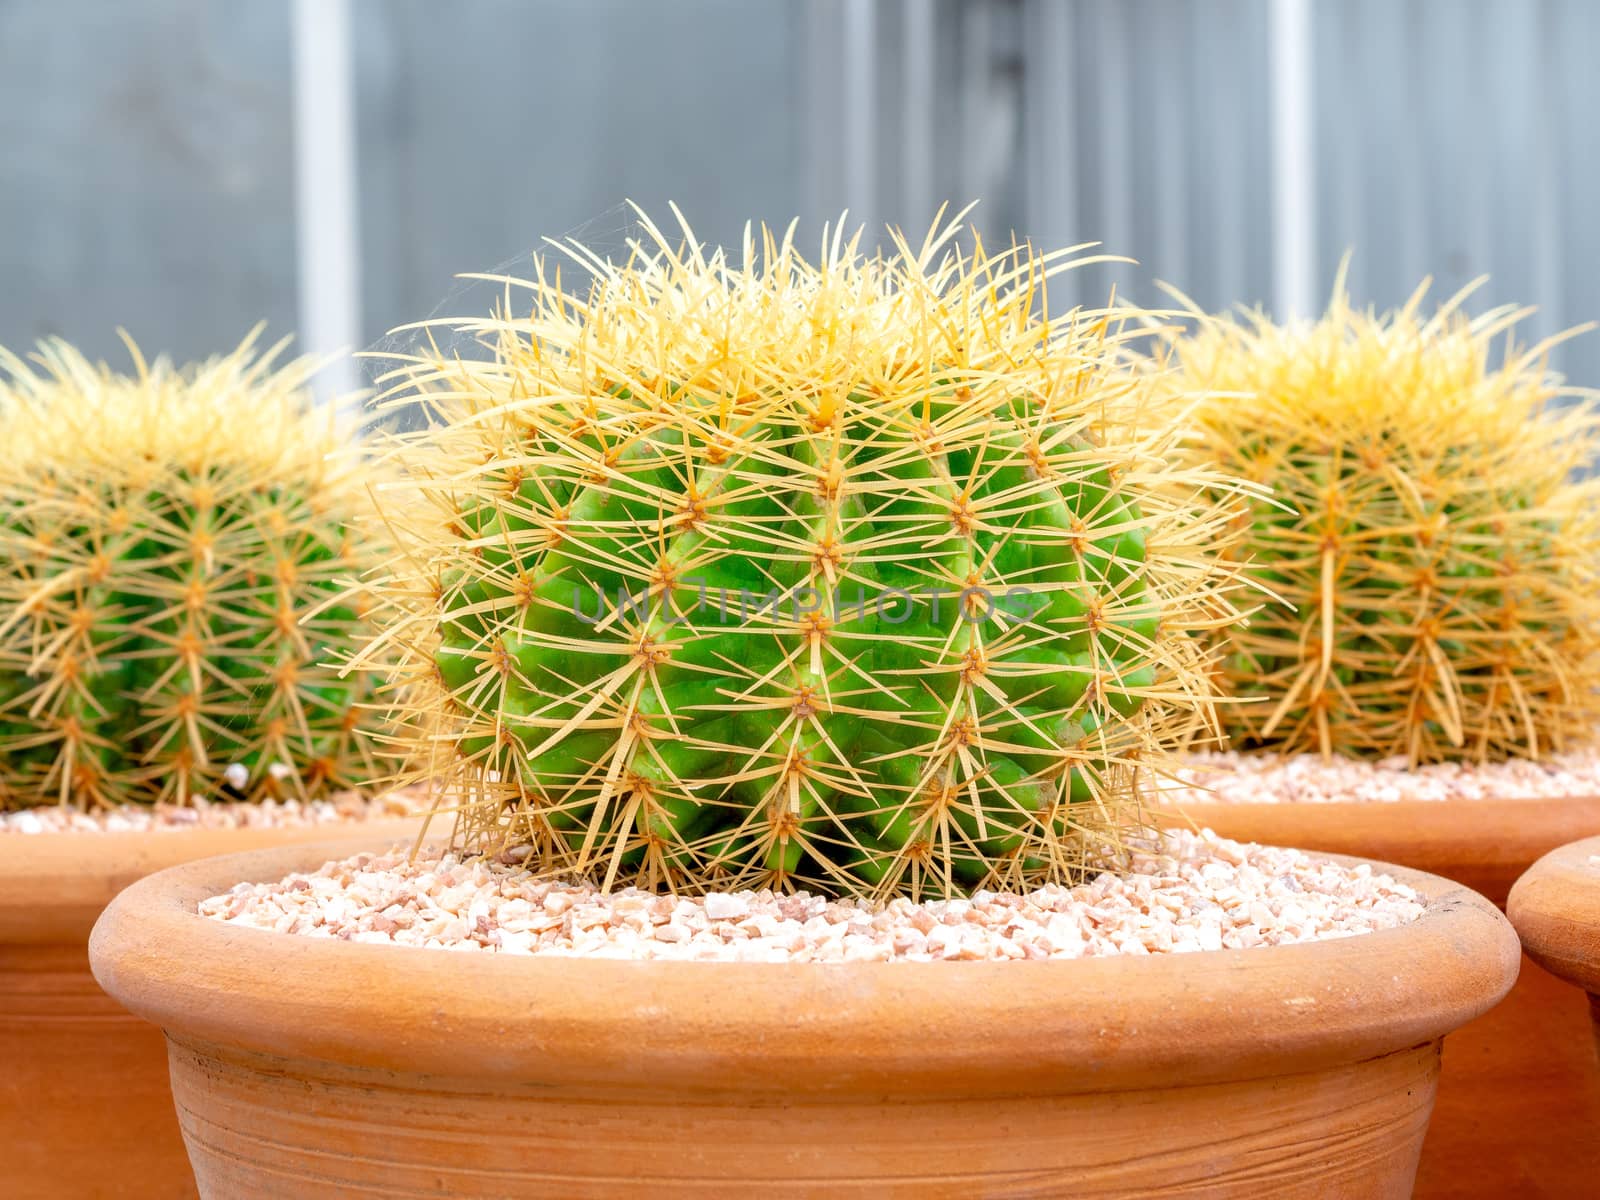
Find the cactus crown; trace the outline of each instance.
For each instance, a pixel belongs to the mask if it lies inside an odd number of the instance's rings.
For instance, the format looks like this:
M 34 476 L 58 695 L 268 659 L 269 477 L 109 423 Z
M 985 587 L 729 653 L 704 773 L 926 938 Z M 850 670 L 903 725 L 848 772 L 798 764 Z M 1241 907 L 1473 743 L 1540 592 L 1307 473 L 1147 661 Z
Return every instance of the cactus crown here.
M 0 446 L 0 668 L 0 807 L 67 801 L 84 807 L 213 796 L 311 795 L 352 784 L 375 769 L 359 702 L 365 683 L 339 679 L 327 655 L 350 652 L 364 623 L 354 599 L 338 600 L 350 580 L 377 560 L 370 534 L 358 539 L 349 526 L 371 507 L 356 463 L 329 455 L 348 442 L 332 413 L 316 411 L 302 387 L 315 365 L 307 359 L 273 367 L 282 345 L 258 355 L 253 336 L 231 354 L 182 371 L 163 359 L 147 364 L 129 342 L 136 372 L 121 376 L 57 341 L 42 344 L 32 364 L 0 351 Z
M 1232 631 L 1225 667 L 1228 690 L 1259 702 L 1225 706 L 1231 733 L 1245 746 L 1370 758 L 1403 756 L 1412 763 L 1536 756 L 1592 737 L 1600 711 L 1600 528 L 1596 482 L 1585 477 L 1597 452 L 1597 414 L 1586 405 L 1552 405 L 1562 391 L 1543 366 L 1549 342 L 1519 351 L 1508 332 L 1526 312 L 1504 308 L 1467 320 L 1458 295 L 1430 318 L 1418 316 L 1426 286 L 1399 310 L 1380 316 L 1352 308 L 1341 286 L 1321 321 L 1282 328 L 1260 316 L 1208 319 L 1171 345 L 1177 388 L 1209 394 L 1200 412 L 1208 461 L 1272 489 L 1273 498 L 1245 501 L 1235 524 L 1235 551 L 1286 604 L 1271 604 Z M 1492 342 L 1507 334 L 1498 361 Z
M 1049 278 L 1067 259 L 953 250 L 953 226 L 871 260 L 837 234 L 813 265 L 784 236 L 746 234 L 742 258 L 667 239 L 649 223 L 621 266 L 572 246 L 591 284 L 575 295 L 542 260 L 515 299 L 525 314 L 445 323 L 474 337 L 483 352 L 470 361 L 426 348 L 397 369 L 395 403 L 425 398 L 437 425 L 403 448 L 414 481 L 433 501 L 439 519 L 410 527 L 408 557 L 417 574 L 388 584 L 411 669 L 405 707 L 419 744 L 419 776 L 443 779 L 467 850 L 529 854 L 553 870 L 592 872 L 604 882 L 690 890 L 804 884 L 835 893 L 938 893 L 1067 877 L 1135 820 L 1135 775 L 1157 763 L 1169 728 L 1203 710 L 1208 678 L 1191 632 L 1220 609 L 1200 548 L 1221 529 L 1222 507 L 1197 502 L 1211 476 L 1169 466 L 1167 434 L 1144 426 L 1143 391 L 1114 365 L 1122 333 L 1100 312 L 1040 320 Z

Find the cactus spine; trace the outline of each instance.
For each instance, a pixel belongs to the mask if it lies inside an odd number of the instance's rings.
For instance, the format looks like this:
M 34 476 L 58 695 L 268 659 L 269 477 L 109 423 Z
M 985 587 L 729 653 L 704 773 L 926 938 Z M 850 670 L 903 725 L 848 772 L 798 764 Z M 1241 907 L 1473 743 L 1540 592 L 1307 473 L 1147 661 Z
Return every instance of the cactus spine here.
M 1226 706 L 1231 732 L 1242 746 L 1369 758 L 1403 756 L 1412 763 L 1539 756 L 1592 738 L 1600 712 L 1600 484 L 1588 476 L 1599 448 L 1596 413 L 1587 404 L 1556 406 L 1561 389 L 1543 365 L 1549 342 L 1518 350 L 1508 332 L 1525 312 L 1501 308 L 1469 321 L 1455 298 L 1430 318 L 1419 317 L 1425 286 L 1400 310 L 1379 317 L 1352 308 L 1341 287 L 1322 320 L 1280 329 L 1263 317 L 1200 319 L 1193 333 L 1172 343 L 1177 388 L 1209 395 L 1201 413 L 1207 461 L 1272 489 L 1274 498 L 1249 501 L 1238 510 L 1234 552 L 1288 604 L 1271 604 L 1232 632 L 1225 670 L 1229 690 L 1255 703 Z M 1503 359 L 1495 360 L 1492 343 L 1506 333 Z
M 182 371 L 163 359 L 147 364 L 130 344 L 137 372 L 121 376 L 58 342 L 42 344 L 32 363 L 0 354 L 0 445 L 0 666 L 0 804 L 16 807 L 62 801 L 86 807 L 216 796 L 313 795 L 354 784 L 375 771 L 361 681 L 340 679 L 329 658 L 350 652 L 365 631 L 360 598 L 339 599 L 346 583 L 377 560 L 370 529 L 361 537 L 351 527 L 370 508 L 358 466 L 344 454 L 347 433 L 302 390 L 313 364 L 303 360 L 274 368 L 281 346 L 259 355 L 250 338 L 231 354 Z
M 1207 672 L 1192 632 L 1222 610 L 1203 547 L 1220 531 L 1222 506 L 1199 499 L 1215 475 L 1171 467 L 1169 433 L 1145 424 L 1144 392 L 1115 366 L 1123 333 L 1100 312 L 1041 321 L 1048 280 L 1067 258 L 954 251 L 951 228 L 872 260 L 837 236 L 813 265 L 784 237 L 747 235 L 742 259 L 667 239 L 649 225 L 622 266 L 572 246 L 592 281 L 579 296 L 541 261 L 527 290 L 507 292 L 524 314 L 445 323 L 475 338 L 481 353 L 466 359 L 427 347 L 396 369 L 395 403 L 425 399 L 435 423 L 402 454 L 438 519 L 411 525 L 406 558 L 416 572 L 384 589 L 401 616 L 388 638 L 408 648 L 406 717 L 417 738 L 421 775 L 440 778 L 468 850 L 530 854 L 551 868 L 592 872 L 604 882 L 692 890 L 799 883 L 839 893 L 939 893 L 1068 877 L 1136 820 L 1135 777 L 1156 768 L 1171 728 L 1205 710 Z

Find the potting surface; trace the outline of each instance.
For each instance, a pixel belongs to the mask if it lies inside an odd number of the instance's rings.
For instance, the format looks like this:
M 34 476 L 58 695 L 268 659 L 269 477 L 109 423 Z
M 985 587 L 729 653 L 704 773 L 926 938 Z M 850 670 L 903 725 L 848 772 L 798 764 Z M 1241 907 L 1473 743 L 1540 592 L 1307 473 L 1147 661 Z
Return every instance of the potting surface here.
M 403 817 L 427 810 L 423 798 L 401 790 L 369 798 L 351 790 L 311 801 L 292 797 L 249 802 L 228 800 L 202 801 L 186 805 L 123 805 L 86 812 L 70 806 L 53 805 L 0 813 L 0 834 L 105 833 L 134 833 L 204 829 L 261 829 L 308 825 L 334 825 L 348 822 Z
M 1403 757 L 1369 761 L 1337 757 L 1327 762 L 1315 753 L 1287 756 L 1233 752 L 1210 752 L 1193 755 L 1179 774 L 1180 786 L 1164 790 L 1158 798 L 1167 803 L 1310 803 L 1536 799 L 1600 795 L 1600 747 L 1588 747 L 1537 761 L 1521 759 L 1484 763 L 1439 763 L 1410 767 Z
M 199 905 L 202 916 L 287 934 L 477 952 L 713 961 L 823 962 L 1070 958 L 1247 948 L 1353 935 L 1402 925 L 1421 915 L 1423 906 L 1412 889 L 1364 864 L 1339 864 L 1291 850 L 1231 842 L 1211 834 L 1176 831 L 1135 844 L 1128 874 L 1103 874 L 1077 887 L 1049 886 L 1027 893 L 980 892 L 968 899 L 915 902 L 903 898 L 875 907 L 864 901 L 833 901 L 807 893 L 740 892 L 681 898 L 629 889 L 607 894 L 589 885 L 542 879 L 524 866 L 448 857 L 409 861 L 403 852 L 358 855 L 273 883 L 244 883 Z

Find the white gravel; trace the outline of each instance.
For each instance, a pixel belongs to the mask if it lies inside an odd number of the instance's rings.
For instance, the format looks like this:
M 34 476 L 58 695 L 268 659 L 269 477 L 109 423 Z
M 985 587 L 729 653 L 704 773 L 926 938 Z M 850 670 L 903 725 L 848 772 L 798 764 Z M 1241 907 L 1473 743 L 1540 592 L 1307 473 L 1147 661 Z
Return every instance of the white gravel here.
M 306 802 L 294 799 L 253 802 L 198 801 L 190 805 L 124 805 L 88 812 L 65 806 L 48 806 L 0 813 L 0 834 L 151 832 L 197 829 L 240 829 L 332 824 L 408 815 L 427 810 L 425 799 L 399 790 L 369 799 L 356 792 L 343 792 L 329 798 Z
M 1077 958 L 1102 955 L 1182 952 L 1283 944 L 1366 933 L 1408 923 L 1424 908 L 1414 890 L 1364 865 L 1347 867 L 1291 850 L 1238 843 L 1181 830 L 1148 842 L 1134 854 L 1130 875 L 1103 875 L 1074 888 L 1050 886 L 1025 894 L 980 892 L 969 899 L 916 903 L 902 899 L 883 906 L 767 891 L 680 898 L 628 889 L 605 895 L 590 885 L 543 880 L 523 868 L 480 860 L 407 861 L 404 851 L 351 858 L 273 883 L 243 883 L 198 905 L 202 916 L 243 926 L 302 936 L 479 952 L 708 961 L 819 962 Z
M 1557 798 L 1600 795 L 1600 746 L 1535 761 L 1522 759 L 1483 764 L 1440 763 L 1411 768 L 1402 756 L 1373 762 L 1337 757 L 1327 763 L 1315 753 L 1291 756 L 1221 752 L 1194 755 L 1179 773 L 1180 785 L 1166 788 L 1159 795 L 1160 802 L 1313 803 L 1345 801 L 1426 801 Z

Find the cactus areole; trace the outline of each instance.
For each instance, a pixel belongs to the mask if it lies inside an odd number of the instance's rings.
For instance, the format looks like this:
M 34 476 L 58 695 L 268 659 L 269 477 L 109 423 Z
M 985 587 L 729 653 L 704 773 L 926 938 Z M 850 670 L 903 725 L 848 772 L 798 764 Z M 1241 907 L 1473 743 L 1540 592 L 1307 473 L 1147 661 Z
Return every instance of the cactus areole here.
M 364 478 L 332 413 L 316 410 L 303 386 L 315 365 L 304 360 L 278 367 L 249 340 L 232 354 L 184 370 L 134 354 L 136 374 L 119 375 L 57 342 L 42 345 L 33 364 L 0 352 L 0 744 L 0 809 L 65 801 L 83 807 L 207 798 L 312 797 L 371 778 L 375 771 L 363 677 L 340 678 L 336 658 L 349 655 L 367 633 L 350 585 L 382 552 L 349 526 L 370 508 Z
M 426 401 L 435 425 L 405 448 L 412 483 L 433 499 L 432 518 L 412 522 L 405 559 L 417 572 L 388 586 L 411 662 L 402 704 L 417 740 L 419 773 L 442 779 L 461 843 L 619 882 L 683 890 L 804 884 L 837 893 L 939 893 L 1068 877 L 1134 821 L 1137 782 L 1174 728 L 1202 715 L 1205 673 L 1189 631 L 1219 605 L 1199 547 L 1217 532 L 1218 513 L 1198 501 L 1207 481 L 1167 467 L 1162 429 L 1147 427 L 1137 384 L 1114 370 L 1121 330 L 1098 311 L 1045 320 L 1048 281 L 1067 258 L 955 251 L 949 228 L 870 260 L 836 237 L 815 266 L 774 235 L 747 236 L 742 258 L 667 240 L 650 225 L 621 266 L 570 246 L 590 282 L 580 295 L 542 260 L 495 318 L 447 323 L 480 353 L 419 352 L 398 369 L 394 402 Z

